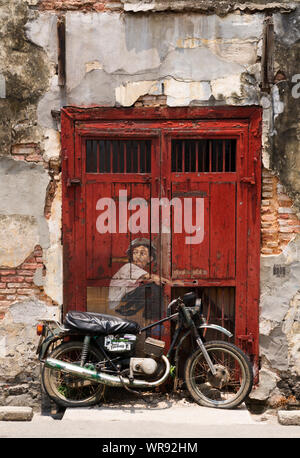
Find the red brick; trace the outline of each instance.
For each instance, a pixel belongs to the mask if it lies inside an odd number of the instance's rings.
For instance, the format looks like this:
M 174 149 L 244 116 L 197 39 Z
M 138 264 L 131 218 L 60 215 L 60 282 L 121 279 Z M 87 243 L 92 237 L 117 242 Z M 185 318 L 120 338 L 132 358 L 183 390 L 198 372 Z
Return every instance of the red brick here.
M 261 253 L 264 254 L 273 254 L 273 249 L 269 248 L 262 248 Z
M 0 307 L 3 308 L 4 308 L 10 305 L 11 303 L 11 301 L 1 301 L 0 303 Z
M 276 216 L 273 214 L 264 214 L 264 216 L 263 214 L 261 218 L 262 220 L 263 221 L 268 221 L 272 222 L 276 220 Z
M 292 202 L 288 199 L 279 198 L 278 201 L 279 206 L 281 207 L 285 207 L 287 208 L 292 207 Z
M 271 228 L 265 228 L 267 229 L 263 229 L 260 231 L 264 234 L 274 234 L 278 232 L 277 229 Z
M 280 235 L 279 233 L 279 238 L 280 240 L 289 242 L 293 237 L 294 236 L 293 233 L 281 233 Z
M 23 264 L 26 263 L 33 263 L 37 262 L 35 260 L 35 255 L 33 254 L 29 256 L 28 257 L 24 262 Z
M 39 266 L 40 268 L 40 264 L 39 264 L 34 261 L 35 262 L 30 263 L 26 263 L 28 262 L 22 264 L 22 269 L 27 269 L 36 270 Z
M 26 157 L 26 160 L 29 162 L 43 162 L 43 161 L 42 157 L 38 154 L 31 154 Z
M 279 218 L 282 219 L 290 219 L 292 215 L 290 214 L 280 214 Z
M 280 226 L 279 232 L 282 233 L 293 233 L 295 228 L 291 226 L 282 226 L 281 228 Z
M 61 10 L 65 11 L 66 10 L 74 11 L 78 10 L 87 11 L 101 11 L 105 8 L 107 3 L 109 3 L 109 0 L 104 0 L 100 1 L 94 0 L 63 0 L 65 1 L 59 0 L 41 0 L 39 4 L 39 9 L 44 10 Z
M 33 274 L 32 270 L 28 269 L 30 270 L 17 270 L 17 274 L 19 275 L 26 276 L 31 276 L 31 278 Z M 24 280 L 26 280 L 25 278 Z
M 0 269 L 0 275 L 12 275 L 16 274 L 16 270 L 9 270 L 3 269 L 5 270 Z
M 37 144 L 17 144 L 19 145 L 14 145 L 12 149 L 12 154 L 19 155 L 26 155 L 35 153 Z
M 19 288 L 21 289 L 17 289 L 17 293 L 20 294 L 31 294 L 33 292 L 32 289 L 26 288 Z
M 43 251 L 41 247 L 36 247 L 34 250 L 34 256 L 41 256 L 43 255 Z
M 4 282 L 2 281 L 9 282 L 13 282 L 17 283 L 16 282 L 20 283 L 24 281 L 24 276 L 20 276 L 14 275 L 16 276 L 7 276 L 1 277 L 1 281 Z
M 8 288 L 21 288 L 23 287 L 25 288 L 29 285 L 26 283 L 9 283 L 7 284 Z

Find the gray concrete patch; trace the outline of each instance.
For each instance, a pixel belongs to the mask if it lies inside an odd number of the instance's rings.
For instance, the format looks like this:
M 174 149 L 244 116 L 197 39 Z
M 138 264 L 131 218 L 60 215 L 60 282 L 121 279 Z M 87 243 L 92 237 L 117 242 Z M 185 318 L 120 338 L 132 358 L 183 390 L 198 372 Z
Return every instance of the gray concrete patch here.
M 162 403 L 157 407 L 138 407 L 134 406 L 122 407 L 118 406 L 108 407 L 82 408 L 67 408 L 62 420 L 81 421 L 103 421 L 103 419 L 108 422 L 117 422 L 121 425 L 130 422 L 136 422 L 140 423 L 149 421 L 163 423 L 170 425 L 188 424 L 193 425 L 235 425 L 256 424 L 244 404 L 238 408 L 233 410 L 227 410 L 208 408 L 196 405 L 174 406 L 167 403 Z

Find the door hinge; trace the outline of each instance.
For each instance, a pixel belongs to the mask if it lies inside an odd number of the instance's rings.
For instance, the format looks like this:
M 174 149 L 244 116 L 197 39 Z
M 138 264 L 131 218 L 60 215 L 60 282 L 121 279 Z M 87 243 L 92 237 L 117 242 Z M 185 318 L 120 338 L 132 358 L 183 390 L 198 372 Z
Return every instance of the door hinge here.
M 81 179 L 79 178 L 73 177 L 75 178 L 68 178 L 67 182 L 67 186 L 69 187 L 75 185 L 81 185 Z
M 254 340 L 254 338 L 252 334 L 251 333 L 249 334 L 243 335 L 239 335 L 237 336 L 238 340 L 243 341 L 241 342 L 246 342 L 250 343 L 251 341 L 251 344 Z
M 246 183 L 253 185 L 255 185 L 256 181 L 255 183 L 255 176 L 253 175 L 249 177 L 245 177 L 241 178 L 241 182 Z
M 249 355 L 252 355 L 253 353 L 254 336 L 250 333 L 248 334 L 242 335 L 238 335 L 237 337 L 238 343 L 237 343 L 240 348 L 246 353 Z

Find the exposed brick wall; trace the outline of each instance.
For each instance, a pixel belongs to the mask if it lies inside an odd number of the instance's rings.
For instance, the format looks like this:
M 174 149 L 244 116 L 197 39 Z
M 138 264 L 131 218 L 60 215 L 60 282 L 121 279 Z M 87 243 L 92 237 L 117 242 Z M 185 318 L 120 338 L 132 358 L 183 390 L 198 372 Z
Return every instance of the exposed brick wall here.
M 3 318 L 10 305 L 17 301 L 23 300 L 33 296 L 45 302 L 49 305 L 55 305 L 55 302 L 45 294 L 43 286 L 37 286 L 33 280 L 38 268 L 42 270 L 42 275 L 45 276 L 45 267 L 43 261 L 43 252 L 41 247 L 37 245 L 32 253 L 23 263 L 16 267 L 12 267 L 0 266 L 0 320 Z M 43 166 L 49 174 L 50 179 L 45 198 L 44 214 L 45 218 L 49 219 L 51 215 L 52 202 L 55 196 L 58 181 L 61 179 L 61 161 L 60 157 L 53 158 L 48 161 L 44 160 L 43 156 L 43 152 L 37 143 L 24 143 L 13 145 L 11 151 L 11 157 L 16 160 Z
M 167 104 L 167 96 L 163 95 L 145 95 L 138 98 L 134 105 L 136 107 L 151 107 L 166 106 Z
M 45 202 L 45 206 L 44 213 L 46 218 L 49 219 L 51 212 L 51 208 L 52 202 L 54 198 L 57 187 L 57 183 L 60 178 L 61 166 L 61 162 L 60 158 L 54 158 L 49 160 L 49 162 L 45 161 L 43 157 L 43 152 L 40 148 L 38 144 L 34 143 L 28 143 L 24 144 L 19 144 L 13 145 L 11 155 L 14 160 L 20 161 L 24 161 L 30 163 L 34 163 L 38 165 L 42 165 L 46 169 L 48 170 L 51 180 L 48 186 L 46 194 Z
M 42 153 L 38 145 L 34 143 L 28 143 L 24 144 L 19 144 L 13 145 L 12 150 L 12 158 L 15 160 L 38 163 L 38 164 L 43 165 L 44 165 L 44 163 Z
M 78 10 L 85 11 L 103 11 L 107 9 L 110 10 L 116 10 L 123 9 L 123 5 L 119 2 L 117 0 L 113 1 L 109 0 L 40 0 L 38 6 L 40 10 L 55 11 L 74 11 Z
M 265 168 L 262 173 L 262 196 L 261 219 L 261 229 L 262 239 L 261 250 L 262 254 L 269 255 L 280 254 L 285 246 L 295 237 L 295 234 L 300 233 L 300 221 L 297 216 L 297 212 L 293 207 L 293 202 L 287 195 L 283 187 L 279 182 L 278 178 Z
M 54 305 L 53 301 L 45 294 L 42 286 L 37 286 L 34 282 L 34 276 L 37 270 L 38 269 L 42 269 L 44 274 L 43 253 L 42 249 L 38 244 L 31 255 L 21 264 L 15 268 L 7 267 L 0 267 L 0 319 L 2 319 L 11 304 L 17 301 L 28 299 L 28 297 L 34 296 L 44 301 L 49 305 Z

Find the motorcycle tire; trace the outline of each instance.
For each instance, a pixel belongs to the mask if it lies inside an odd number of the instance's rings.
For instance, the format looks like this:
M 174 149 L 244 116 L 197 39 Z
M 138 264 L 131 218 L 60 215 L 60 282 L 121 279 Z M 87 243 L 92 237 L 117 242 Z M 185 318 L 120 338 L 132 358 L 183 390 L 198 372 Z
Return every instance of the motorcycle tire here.
M 203 354 L 200 349 L 194 352 L 187 360 L 184 373 L 185 380 L 188 391 L 196 402 L 203 406 L 224 409 L 228 409 L 235 408 L 243 402 L 251 391 L 253 383 L 253 371 L 248 356 L 233 344 L 223 341 L 211 341 L 204 344 L 207 351 L 217 372 L 213 375 Z
M 93 405 L 99 402 L 104 397 L 105 385 L 84 379 L 83 378 L 50 368 L 44 366 L 42 372 L 41 376 L 43 387 L 50 398 L 57 404 L 63 407 L 85 407 Z M 58 346 L 49 356 L 49 357 L 73 363 L 80 363 L 83 345 L 82 341 L 65 343 Z M 94 347 L 90 346 L 86 361 L 89 366 L 104 359 L 102 354 Z

